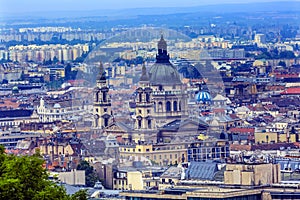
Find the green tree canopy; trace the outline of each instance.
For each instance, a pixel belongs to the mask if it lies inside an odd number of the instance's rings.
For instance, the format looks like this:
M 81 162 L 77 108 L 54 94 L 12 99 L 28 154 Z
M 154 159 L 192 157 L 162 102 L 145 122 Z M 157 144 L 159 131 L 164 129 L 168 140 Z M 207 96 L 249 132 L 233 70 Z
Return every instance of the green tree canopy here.
M 42 166 L 44 162 L 39 153 L 32 156 L 21 156 L 9 155 L 5 154 L 3 146 L 0 146 L 0 199 L 19 200 L 25 200 L 29 199 L 36 200 L 72 200 L 78 199 L 75 195 L 83 197 L 82 190 L 79 195 L 77 193 L 71 196 L 67 195 L 65 188 L 56 184 L 48 179 L 48 174 L 46 170 Z M 79 198 L 83 200 L 83 198 Z
M 279 66 L 286 67 L 286 63 L 284 61 L 280 61 L 278 64 Z
M 91 187 L 93 187 L 98 180 L 99 180 L 97 175 L 95 171 L 94 172 L 94 168 L 91 166 L 90 165 L 87 161 L 82 160 L 77 167 L 77 170 L 85 170 L 86 180 L 86 186 Z

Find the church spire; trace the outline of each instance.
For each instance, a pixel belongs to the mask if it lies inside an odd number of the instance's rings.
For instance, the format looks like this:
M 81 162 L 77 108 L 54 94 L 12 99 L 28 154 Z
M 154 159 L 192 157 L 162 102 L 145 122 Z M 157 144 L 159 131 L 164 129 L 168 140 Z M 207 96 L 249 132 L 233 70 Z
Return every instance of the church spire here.
M 145 63 L 144 61 L 142 68 L 142 75 L 140 79 L 140 81 L 149 81 L 149 79 L 146 68 Z
M 97 77 L 97 81 L 106 81 L 105 71 L 103 66 L 102 62 L 100 62 L 100 66 L 99 69 L 100 67 L 99 73 Z

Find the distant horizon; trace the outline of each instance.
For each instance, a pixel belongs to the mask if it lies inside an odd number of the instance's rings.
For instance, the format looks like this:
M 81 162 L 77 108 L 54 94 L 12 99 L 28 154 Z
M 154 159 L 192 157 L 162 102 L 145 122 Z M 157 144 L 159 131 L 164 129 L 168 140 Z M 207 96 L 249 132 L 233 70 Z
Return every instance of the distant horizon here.
M 130 9 L 157 8 L 171 8 L 196 7 L 216 5 L 235 4 L 251 4 L 255 3 L 290 2 L 300 2 L 300 0 L 265 0 L 261 1 L 257 0 L 247 0 L 242 2 L 235 0 L 223 0 L 225 1 L 218 0 L 212 1 L 206 0 L 199 2 L 199 0 L 185 0 L 184 2 L 177 0 L 170 1 L 170 0 L 109 0 L 111 1 L 105 0 L 87 0 L 84 2 L 80 0 L 55 0 L 44 2 L 37 0 L 9 0 L 11 1 L 4 0 L 0 0 L 0 15 L 24 15 L 36 13 L 63 12 L 84 12 L 100 10 L 114 11 Z

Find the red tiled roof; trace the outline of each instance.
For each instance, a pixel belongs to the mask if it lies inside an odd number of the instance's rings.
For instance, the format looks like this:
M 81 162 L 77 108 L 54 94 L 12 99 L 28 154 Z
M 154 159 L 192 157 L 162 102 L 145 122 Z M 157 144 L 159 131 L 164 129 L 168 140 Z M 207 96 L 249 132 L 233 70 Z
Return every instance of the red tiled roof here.
M 279 78 L 298 78 L 299 76 L 299 74 L 277 74 L 274 76 L 278 79 Z
M 215 108 L 214 110 L 213 108 L 213 113 L 225 113 L 225 109 L 221 108 Z
M 6 108 L 15 109 L 19 107 L 20 103 L 14 102 L 10 100 L 5 100 L 1 103 L 0 104 L 0 108 Z
M 201 115 L 204 116 L 211 114 L 211 112 L 201 112 Z
M 266 90 L 278 91 L 283 90 L 286 88 L 283 86 L 266 86 Z
M 285 91 L 280 94 L 284 95 L 300 95 L 300 88 L 298 87 L 296 88 L 289 88 L 285 90 Z
M 241 119 L 235 114 L 229 114 L 229 116 L 233 119 Z
M 264 107 L 269 110 L 273 109 L 277 109 L 279 107 L 277 105 L 273 104 L 267 104 L 269 105 L 265 105 Z
M 248 105 L 247 108 L 252 111 L 265 111 L 265 108 L 259 105 L 254 106 L 250 105 Z

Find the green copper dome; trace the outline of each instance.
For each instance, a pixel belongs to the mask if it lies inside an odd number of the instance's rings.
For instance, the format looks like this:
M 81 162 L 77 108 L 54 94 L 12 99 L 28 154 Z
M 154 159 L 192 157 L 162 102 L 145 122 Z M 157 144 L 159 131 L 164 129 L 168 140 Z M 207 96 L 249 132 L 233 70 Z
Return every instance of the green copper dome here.
M 155 63 L 151 68 L 149 74 L 150 79 L 150 83 L 153 85 L 177 85 L 182 84 L 180 77 L 175 67 L 170 63 Z

